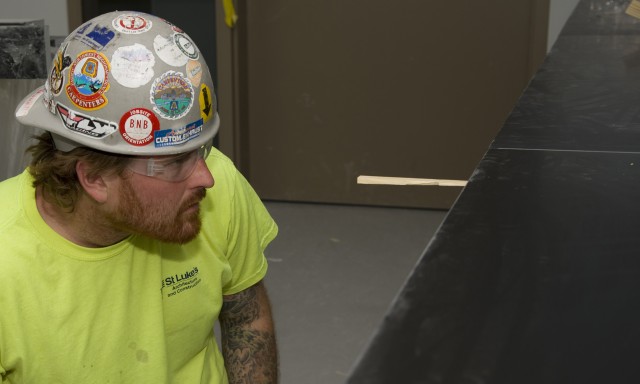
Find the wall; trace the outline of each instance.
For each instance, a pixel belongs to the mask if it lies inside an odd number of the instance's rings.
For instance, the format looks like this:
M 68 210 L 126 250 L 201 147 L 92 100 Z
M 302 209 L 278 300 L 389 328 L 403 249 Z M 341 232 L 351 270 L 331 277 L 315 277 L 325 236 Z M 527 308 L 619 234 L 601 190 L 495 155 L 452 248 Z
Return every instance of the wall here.
M 3 0 L 1 19 L 45 19 L 45 25 L 49 25 L 49 36 L 64 36 L 69 34 L 67 4 L 67 0 Z
M 4 0 L 2 18 L 6 19 L 27 18 L 41 18 L 45 19 L 45 24 L 49 25 L 49 34 L 53 36 L 64 36 L 69 33 L 67 7 L 67 0 Z M 567 19 L 575 8 L 579 0 L 550 0 L 550 6 L 548 50 L 552 47 Z
M 550 0 L 549 30 L 548 35 L 547 52 L 551 49 L 567 20 L 580 0 Z

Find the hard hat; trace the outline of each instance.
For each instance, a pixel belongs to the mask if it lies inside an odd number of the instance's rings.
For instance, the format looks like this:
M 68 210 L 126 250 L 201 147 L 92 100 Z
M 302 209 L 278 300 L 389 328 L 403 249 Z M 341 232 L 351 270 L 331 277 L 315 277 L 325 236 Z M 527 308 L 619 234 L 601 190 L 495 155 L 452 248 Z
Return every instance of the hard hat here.
M 88 21 L 71 33 L 62 43 L 55 57 L 46 83 L 26 97 L 16 108 L 16 117 L 20 123 L 44 129 L 52 133 L 57 148 L 64 151 L 83 146 L 111 153 L 146 156 L 153 156 L 187 152 L 198 148 L 210 141 L 218 131 L 219 119 L 212 79 L 206 62 L 195 44 L 185 32 L 164 19 L 140 12 L 117 11 L 104 14 Z

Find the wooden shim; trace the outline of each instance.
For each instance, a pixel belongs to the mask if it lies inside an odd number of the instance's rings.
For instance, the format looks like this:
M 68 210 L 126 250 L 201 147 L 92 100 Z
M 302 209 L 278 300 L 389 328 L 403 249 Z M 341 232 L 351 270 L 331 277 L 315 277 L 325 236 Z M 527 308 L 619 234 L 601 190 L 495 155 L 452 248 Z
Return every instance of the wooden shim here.
M 632 0 L 627 9 L 625 13 L 636 18 L 640 18 L 640 1 L 636 0 Z
M 426 186 L 461 187 L 466 186 L 467 182 L 466 180 L 457 180 L 435 179 L 409 178 L 374 176 L 366 176 L 358 176 L 357 181 L 358 184 L 387 185 L 411 185 Z

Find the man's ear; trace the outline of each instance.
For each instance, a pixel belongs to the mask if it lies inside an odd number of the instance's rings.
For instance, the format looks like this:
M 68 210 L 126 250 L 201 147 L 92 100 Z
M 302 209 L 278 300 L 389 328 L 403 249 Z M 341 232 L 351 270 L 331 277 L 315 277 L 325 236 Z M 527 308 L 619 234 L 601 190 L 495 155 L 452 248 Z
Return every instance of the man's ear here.
M 82 187 L 86 193 L 98 203 L 103 203 L 107 201 L 108 195 L 108 183 L 102 175 L 90 175 L 90 165 L 80 159 L 76 164 L 76 171 L 77 177 Z

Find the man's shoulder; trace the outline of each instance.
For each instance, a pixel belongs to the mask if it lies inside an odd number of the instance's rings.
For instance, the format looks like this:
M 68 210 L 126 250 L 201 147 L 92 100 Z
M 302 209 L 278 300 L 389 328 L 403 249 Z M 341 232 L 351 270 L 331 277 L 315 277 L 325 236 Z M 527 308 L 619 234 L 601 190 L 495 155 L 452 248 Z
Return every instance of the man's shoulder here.
M 23 173 L 0 182 L 0 235 L 6 227 L 14 222 L 22 207 L 21 201 L 21 197 L 23 194 L 23 188 L 26 182 L 24 177 L 28 177 L 28 174 Z
M 240 173 L 232 160 L 219 150 L 213 147 L 206 161 L 207 165 L 213 176 L 216 184 L 213 189 L 220 189 L 223 185 L 226 188 L 232 188 L 238 180 L 238 176 Z
M 223 169 L 229 171 L 235 172 L 236 168 L 232 160 L 218 149 L 214 147 L 212 147 L 206 162 L 209 168 L 213 170 L 214 169 Z

